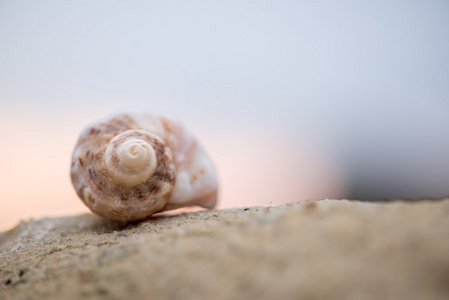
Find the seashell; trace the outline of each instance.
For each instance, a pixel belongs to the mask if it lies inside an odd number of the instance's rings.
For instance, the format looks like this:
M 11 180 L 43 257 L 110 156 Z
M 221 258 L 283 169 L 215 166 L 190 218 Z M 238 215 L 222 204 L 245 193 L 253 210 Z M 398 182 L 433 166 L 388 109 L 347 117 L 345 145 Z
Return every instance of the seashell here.
M 218 180 L 212 161 L 199 141 L 181 122 L 172 116 L 158 111 L 132 108 L 125 108 L 88 125 L 82 132 L 72 155 L 71 172 L 72 183 L 78 195 L 91 211 L 108 219 L 124 221 L 141 220 L 157 212 L 195 205 L 212 209 L 217 203 Z

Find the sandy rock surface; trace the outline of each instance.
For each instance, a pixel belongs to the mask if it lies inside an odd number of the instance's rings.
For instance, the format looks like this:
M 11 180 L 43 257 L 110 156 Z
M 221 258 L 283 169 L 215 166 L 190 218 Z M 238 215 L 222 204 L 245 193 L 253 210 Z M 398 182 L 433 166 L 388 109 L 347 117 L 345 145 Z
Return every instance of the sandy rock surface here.
M 274 207 L 257 207 L 203 211 L 170 216 L 159 216 L 140 223 L 121 223 L 108 221 L 90 214 L 59 218 L 49 218 L 20 224 L 13 230 L 0 234 L 0 299 L 261 299 L 449 299 L 449 199 L 432 201 L 376 203 L 336 200 L 307 201 Z

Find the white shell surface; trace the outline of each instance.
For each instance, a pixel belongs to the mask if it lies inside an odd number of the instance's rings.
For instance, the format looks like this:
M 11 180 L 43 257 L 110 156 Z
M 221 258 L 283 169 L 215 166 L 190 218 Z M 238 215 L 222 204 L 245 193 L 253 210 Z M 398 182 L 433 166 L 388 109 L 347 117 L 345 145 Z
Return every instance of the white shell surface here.
M 217 175 L 213 163 L 202 145 L 189 129 L 184 126 L 178 119 L 166 113 L 154 110 L 133 108 L 124 108 L 88 125 L 82 132 L 78 143 L 73 153 L 71 173 L 73 185 L 82 199 L 93 212 L 109 218 L 120 220 L 132 220 L 141 219 L 155 212 L 196 205 L 206 208 L 213 208 L 217 203 L 218 183 Z M 92 129 L 104 127 L 112 120 L 116 121 L 122 119 L 131 122 L 134 130 L 143 130 L 161 141 L 170 149 L 166 154 L 172 161 L 175 171 L 175 180 L 170 192 L 167 184 L 164 188 L 169 198 L 159 201 L 153 201 L 156 207 L 149 209 L 145 208 L 146 212 L 142 212 L 142 209 L 129 207 L 124 208 L 126 204 L 119 203 L 119 197 L 112 196 L 102 198 L 96 188 L 89 185 L 88 172 L 82 169 L 88 167 L 79 163 L 79 159 L 88 151 L 89 143 L 83 143 L 92 133 Z M 134 166 L 135 160 L 140 158 L 129 157 L 127 162 L 130 166 Z M 101 201 L 91 201 L 91 204 L 85 194 L 86 190 L 89 195 L 93 194 L 92 198 Z M 115 207 L 112 216 L 107 212 L 109 204 Z M 107 145 L 104 146 L 101 151 L 107 152 Z M 129 214 L 124 217 L 120 214 Z M 131 179 L 130 183 L 135 184 Z M 126 147 L 126 143 L 121 147 Z M 144 155 L 139 153 L 135 155 Z

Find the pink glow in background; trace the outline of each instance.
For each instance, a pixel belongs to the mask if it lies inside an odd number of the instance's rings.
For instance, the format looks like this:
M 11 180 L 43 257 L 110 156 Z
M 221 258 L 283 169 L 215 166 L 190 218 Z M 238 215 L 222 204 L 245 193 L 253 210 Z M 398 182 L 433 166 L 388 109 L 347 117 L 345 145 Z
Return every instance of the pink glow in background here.
M 368 199 L 429 196 L 440 197 L 449 194 L 449 55 L 449 3 L 445 1 L 377 1 L 369 3 L 346 1 L 161 1 L 47 1 L 3 0 L 0 6 L 0 231 L 10 228 L 23 219 L 88 212 L 71 187 L 69 175 L 70 157 L 79 134 L 86 124 L 124 106 L 148 107 L 168 111 L 183 120 L 197 135 L 215 161 L 220 177 L 220 207 L 271 205 L 316 198 L 349 198 Z
M 7 115 L 2 115 L 1 127 L 15 129 L 10 131 L 2 129 L 0 137 L 4 143 L 0 151 L 3 163 L 0 180 L 2 193 L 0 216 L 0 229 L 4 230 L 14 225 L 21 219 L 89 212 L 77 197 L 71 185 L 69 175 L 70 157 L 78 135 L 85 122 L 78 120 L 85 118 L 83 111 L 61 112 L 57 114 L 37 110 L 30 112 L 14 110 Z M 319 149 L 314 149 L 306 145 L 299 147 L 285 137 L 273 136 L 268 133 L 263 136 L 260 132 L 250 133 L 235 128 L 229 133 L 214 134 L 198 127 L 199 134 L 203 136 L 202 140 L 216 164 L 221 181 L 219 207 L 240 207 L 254 205 L 274 205 L 311 198 L 322 198 L 332 194 L 338 197 L 344 195 L 343 181 L 339 179 L 337 166 Z

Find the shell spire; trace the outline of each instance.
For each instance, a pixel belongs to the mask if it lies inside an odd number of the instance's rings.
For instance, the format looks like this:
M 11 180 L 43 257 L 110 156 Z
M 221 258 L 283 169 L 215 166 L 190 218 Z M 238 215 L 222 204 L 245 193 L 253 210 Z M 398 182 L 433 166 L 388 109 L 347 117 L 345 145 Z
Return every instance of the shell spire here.
M 128 187 L 135 186 L 146 181 L 157 170 L 158 160 L 154 148 L 158 147 L 154 140 L 159 139 L 155 136 L 147 133 L 141 130 L 128 130 L 119 134 L 111 140 L 107 148 L 104 156 L 105 164 L 110 175 L 113 180 Z M 171 161 L 171 150 L 165 149 L 168 153 L 164 159 Z
M 157 111 L 127 108 L 116 112 L 87 126 L 81 134 L 72 156 L 71 175 L 73 185 L 80 198 L 94 213 L 110 219 L 125 221 L 140 220 L 160 211 L 195 205 L 210 208 L 214 207 L 217 201 L 218 181 L 213 163 L 196 137 L 179 121 L 173 117 Z

